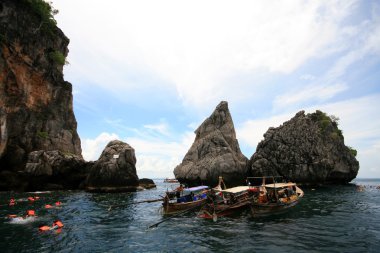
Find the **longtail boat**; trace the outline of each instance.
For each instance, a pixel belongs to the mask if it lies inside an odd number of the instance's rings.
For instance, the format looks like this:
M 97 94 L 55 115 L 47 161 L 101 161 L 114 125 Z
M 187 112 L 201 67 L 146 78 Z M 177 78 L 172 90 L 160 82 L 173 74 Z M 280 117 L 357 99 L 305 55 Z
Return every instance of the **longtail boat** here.
M 197 207 L 201 207 L 206 201 L 208 189 L 208 186 L 200 186 L 188 188 L 184 188 L 180 187 L 173 191 L 167 191 L 162 204 L 164 214 L 171 214 L 191 209 L 195 209 Z
M 218 217 L 231 215 L 240 211 L 248 208 L 251 202 L 251 198 L 248 191 L 249 186 L 239 186 L 227 189 L 222 177 L 219 177 L 219 181 L 218 185 L 209 192 L 207 202 L 202 208 L 198 214 L 198 217 L 203 218 L 212 218 L 215 222 Z M 222 185 L 223 184 L 223 189 L 222 190 Z
M 176 179 L 173 179 L 165 178 L 164 181 L 164 183 L 177 183 L 180 182 Z
M 255 217 L 281 213 L 289 208 L 294 206 L 299 203 L 300 199 L 304 196 L 304 192 L 294 183 L 290 182 L 284 183 L 276 183 L 273 178 L 273 183 L 269 184 L 265 184 L 265 179 L 272 177 L 260 177 L 263 179 L 263 183 L 259 186 L 251 186 L 248 190 L 249 194 L 251 197 L 251 202 L 250 207 L 252 216 Z
M 227 216 L 231 215 L 248 208 L 251 203 L 251 201 L 248 190 L 250 186 L 240 186 L 236 187 L 225 189 L 218 192 L 213 190 L 210 191 L 207 203 L 203 207 L 198 214 L 198 217 L 203 218 L 211 218 L 216 221 L 218 217 Z

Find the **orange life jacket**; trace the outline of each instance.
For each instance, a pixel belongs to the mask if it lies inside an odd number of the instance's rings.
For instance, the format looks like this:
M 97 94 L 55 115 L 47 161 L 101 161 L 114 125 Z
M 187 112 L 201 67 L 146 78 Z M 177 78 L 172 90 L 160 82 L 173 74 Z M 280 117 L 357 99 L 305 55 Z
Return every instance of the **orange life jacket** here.
M 28 197 L 28 201 L 31 201 L 32 202 L 36 200 L 32 197 Z
M 27 215 L 30 216 L 35 216 L 35 211 L 33 210 L 27 210 Z
M 55 221 L 53 224 L 53 226 L 58 226 L 58 228 L 62 228 L 64 226 L 62 222 L 58 220 L 59 221 Z
M 45 207 L 47 209 L 52 208 L 52 206 L 48 204 L 46 204 Z
M 39 231 L 45 231 L 50 230 L 50 227 L 45 225 L 46 226 L 41 226 L 39 229 Z
M 58 201 L 54 204 L 57 206 L 61 205 L 61 203 L 62 202 Z

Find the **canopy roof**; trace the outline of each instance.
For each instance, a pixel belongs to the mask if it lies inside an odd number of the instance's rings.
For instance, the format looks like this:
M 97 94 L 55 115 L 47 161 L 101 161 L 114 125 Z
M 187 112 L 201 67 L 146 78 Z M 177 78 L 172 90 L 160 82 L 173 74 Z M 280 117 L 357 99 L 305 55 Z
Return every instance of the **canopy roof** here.
M 238 186 L 236 187 L 230 188 L 223 190 L 222 191 L 222 192 L 231 193 L 238 193 L 243 191 L 247 191 L 249 188 L 249 186 Z
M 185 188 L 184 191 L 187 192 L 191 192 L 198 191 L 206 189 L 208 189 L 208 186 L 195 186 L 197 187 Z
M 267 188 L 285 188 L 294 186 L 297 184 L 293 183 L 289 182 L 290 183 L 283 183 L 269 184 L 263 185 Z

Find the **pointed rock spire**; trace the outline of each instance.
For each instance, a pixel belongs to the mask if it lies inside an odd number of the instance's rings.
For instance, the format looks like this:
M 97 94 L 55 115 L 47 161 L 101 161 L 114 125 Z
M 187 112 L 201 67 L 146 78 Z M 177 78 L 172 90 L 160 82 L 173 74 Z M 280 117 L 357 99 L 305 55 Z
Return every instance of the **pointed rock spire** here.
M 228 108 L 228 103 L 222 100 L 215 110 L 195 131 L 196 137 L 194 142 L 184 158 L 181 164 L 174 169 L 174 176 L 182 183 L 186 183 L 189 185 L 195 185 L 204 184 L 214 186 L 218 183 L 218 177 L 223 176 L 225 182 L 228 187 L 242 184 L 245 180 L 247 169 L 248 159 L 241 153 L 237 139 L 231 115 Z

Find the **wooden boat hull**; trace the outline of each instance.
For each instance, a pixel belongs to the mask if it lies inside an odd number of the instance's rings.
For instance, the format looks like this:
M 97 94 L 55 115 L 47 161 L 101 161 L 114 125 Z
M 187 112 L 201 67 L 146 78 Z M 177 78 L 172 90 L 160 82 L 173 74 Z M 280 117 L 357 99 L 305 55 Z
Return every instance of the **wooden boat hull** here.
M 270 215 L 280 214 L 286 211 L 290 208 L 298 204 L 299 200 L 298 199 L 291 202 L 285 203 L 251 203 L 250 207 L 252 216 L 255 217 L 265 216 Z
M 165 203 L 165 202 L 161 205 L 163 205 L 163 213 L 166 214 L 172 214 L 187 210 L 192 209 L 196 209 L 196 207 L 200 207 L 199 208 L 206 202 L 206 199 L 201 199 L 196 201 L 181 203 L 171 203 L 169 202 Z
M 251 202 L 247 201 L 246 202 L 242 202 L 234 204 L 231 205 L 222 203 L 218 204 L 214 209 L 213 206 L 208 206 L 203 209 L 199 212 L 198 217 L 203 218 L 209 219 L 213 219 L 214 212 L 217 217 L 230 216 L 239 213 L 244 210 L 248 208 L 249 208 L 250 203 Z

